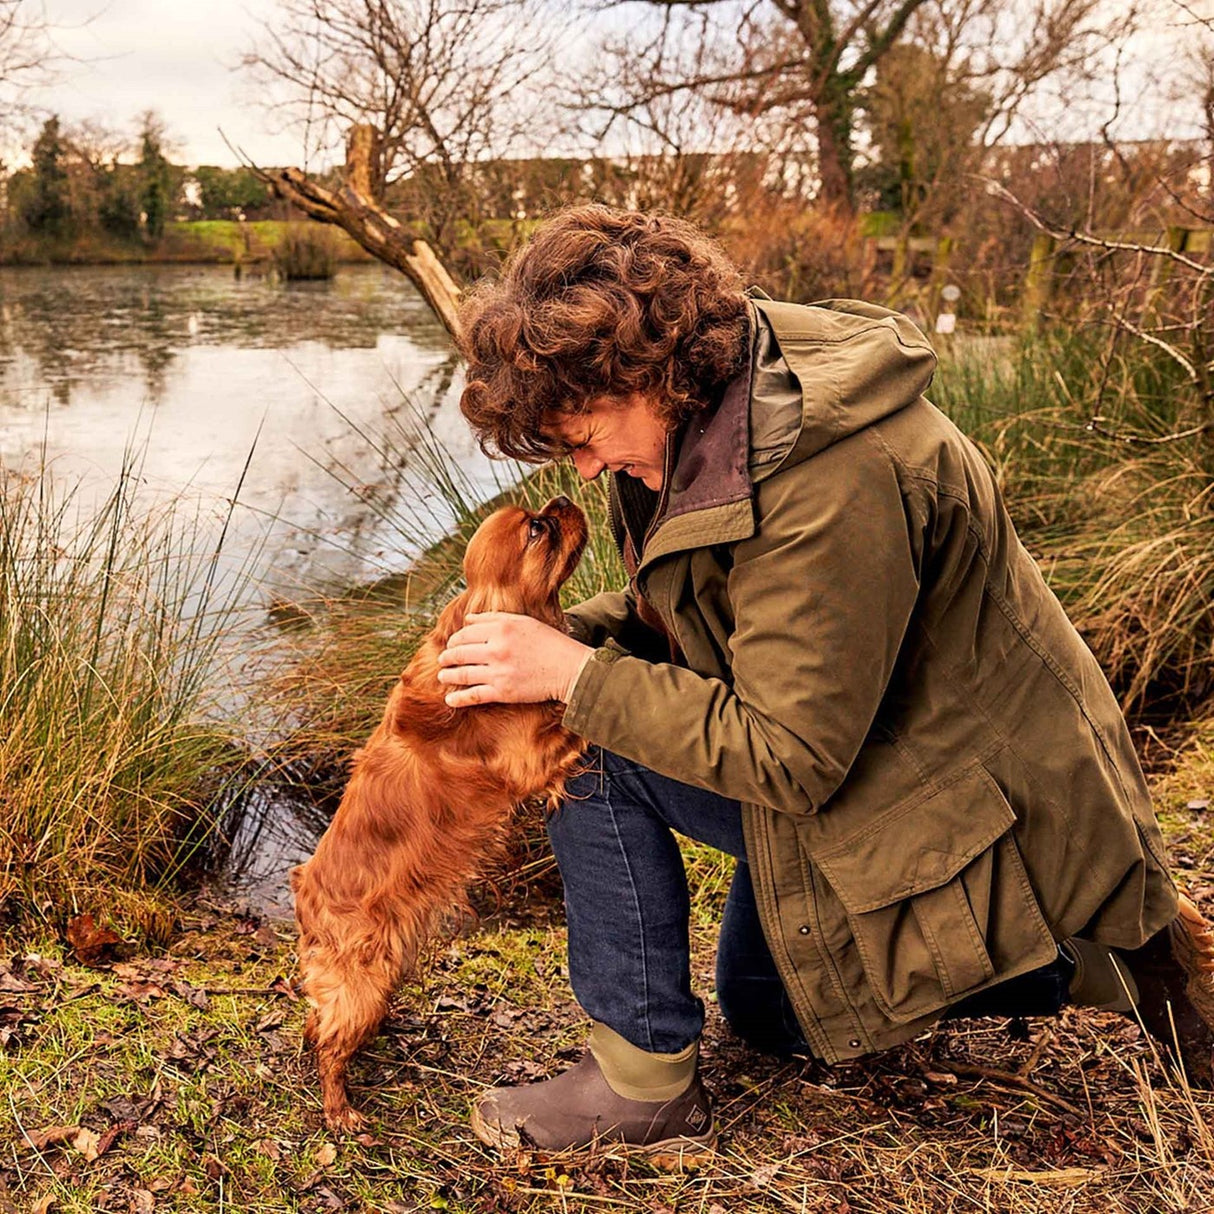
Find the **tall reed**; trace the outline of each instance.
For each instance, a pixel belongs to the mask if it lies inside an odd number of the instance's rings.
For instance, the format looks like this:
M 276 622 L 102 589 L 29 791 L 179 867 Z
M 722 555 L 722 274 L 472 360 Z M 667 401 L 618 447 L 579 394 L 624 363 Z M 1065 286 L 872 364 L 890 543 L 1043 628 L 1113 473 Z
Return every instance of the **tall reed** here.
M 994 344 L 988 340 L 955 346 L 942 366 L 932 390 L 933 399 L 986 449 L 1021 535 L 1111 677 L 1127 710 L 1169 713 L 1202 712 L 1214 690 L 1214 444 L 1192 424 L 1199 407 L 1168 361 L 1145 345 L 1125 346 L 1110 356 L 1108 344 L 1083 329 Z
M 404 571 L 390 572 L 369 584 L 299 605 L 312 626 L 293 631 L 294 650 L 278 683 L 284 713 L 294 718 L 297 727 L 277 753 L 282 764 L 303 763 L 311 770 L 343 762 L 351 747 L 362 743 L 378 720 L 388 691 L 441 608 L 463 586 L 461 562 L 468 539 L 490 511 L 508 499 L 536 508 L 560 492 L 578 502 L 590 517 L 590 541 L 578 569 L 563 590 L 570 605 L 623 581 L 622 566 L 608 527 L 605 484 L 581 482 L 571 469 L 552 466 L 529 468 L 507 460 L 495 465 L 489 479 L 474 480 L 451 456 L 431 429 L 429 416 L 409 400 L 389 415 L 382 433 L 366 431 L 350 423 L 386 473 L 383 483 L 370 485 L 343 466 L 328 466 L 328 471 L 377 516 L 394 552 L 412 555 Z
M 142 501 L 137 463 L 131 458 L 108 491 L 57 483 L 45 467 L 28 474 L 0 473 L 0 920 L 56 920 L 89 909 L 135 927 L 152 922 L 169 902 L 168 892 L 211 825 L 206 814 L 235 752 L 236 740 L 212 705 L 218 646 L 238 607 L 240 577 L 223 576 L 220 563 L 226 519 Z

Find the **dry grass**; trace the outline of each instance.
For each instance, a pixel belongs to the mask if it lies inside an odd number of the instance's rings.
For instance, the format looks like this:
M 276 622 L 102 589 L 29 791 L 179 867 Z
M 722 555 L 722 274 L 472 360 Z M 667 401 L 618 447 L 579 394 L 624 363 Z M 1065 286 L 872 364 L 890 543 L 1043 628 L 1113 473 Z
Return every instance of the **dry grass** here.
M 209 829 L 204 808 L 217 793 L 235 749 L 233 734 L 208 713 L 217 643 L 236 610 L 240 587 L 218 573 L 224 520 L 146 504 L 140 498 L 138 461 L 132 460 L 113 488 L 97 496 L 88 487 L 55 485 L 47 472 L 0 473 L 0 847 L 0 920 L 50 918 L 103 906 L 122 920 L 155 922 L 166 907 L 156 890 L 171 884 Z

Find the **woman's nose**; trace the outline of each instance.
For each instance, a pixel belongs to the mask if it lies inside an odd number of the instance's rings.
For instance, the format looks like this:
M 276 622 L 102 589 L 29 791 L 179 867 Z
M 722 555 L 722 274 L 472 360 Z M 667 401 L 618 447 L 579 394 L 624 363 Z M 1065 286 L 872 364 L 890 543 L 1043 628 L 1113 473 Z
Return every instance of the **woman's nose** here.
M 605 468 L 606 464 L 586 451 L 582 450 L 573 452 L 571 457 L 578 475 L 585 480 L 592 480 L 599 476 Z

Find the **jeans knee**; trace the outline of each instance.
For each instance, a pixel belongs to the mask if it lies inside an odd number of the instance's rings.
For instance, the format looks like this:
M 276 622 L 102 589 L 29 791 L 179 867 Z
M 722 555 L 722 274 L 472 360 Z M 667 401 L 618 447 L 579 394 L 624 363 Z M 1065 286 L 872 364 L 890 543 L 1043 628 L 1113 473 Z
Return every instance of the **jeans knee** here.
M 782 984 L 768 979 L 719 977 L 717 985 L 717 1003 L 723 1017 L 734 1033 L 750 1047 L 761 1052 L 781 1055 L 804 1054 L 809 1051 Z

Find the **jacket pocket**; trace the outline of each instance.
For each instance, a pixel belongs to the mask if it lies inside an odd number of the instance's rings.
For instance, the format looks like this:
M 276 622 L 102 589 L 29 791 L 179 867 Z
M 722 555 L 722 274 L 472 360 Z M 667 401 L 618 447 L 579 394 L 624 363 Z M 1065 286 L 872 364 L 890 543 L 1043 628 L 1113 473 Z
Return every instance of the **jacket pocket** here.
M 842 905 L 877 1006 L 893 1021 L 909 1021 L 929 1014 L 986 985 L 1048 961 L 1056 951 L 1031 887 L 1012 833 L 1016 815 L 992 777 L 980 764 L 973 764 L 957 778 L 920 801 L 890 811 L 875 823 L 812 855 Z

